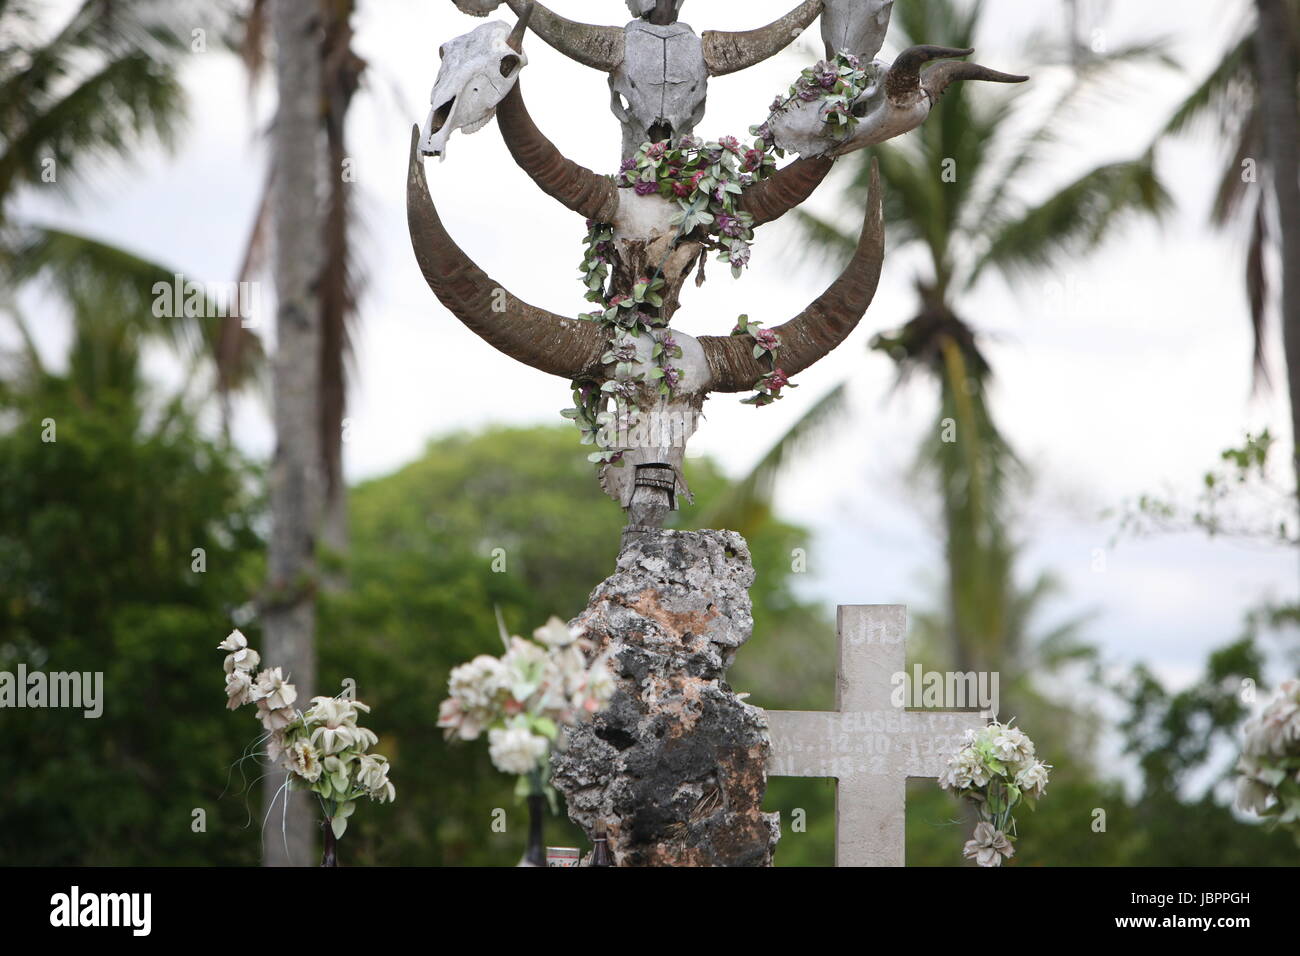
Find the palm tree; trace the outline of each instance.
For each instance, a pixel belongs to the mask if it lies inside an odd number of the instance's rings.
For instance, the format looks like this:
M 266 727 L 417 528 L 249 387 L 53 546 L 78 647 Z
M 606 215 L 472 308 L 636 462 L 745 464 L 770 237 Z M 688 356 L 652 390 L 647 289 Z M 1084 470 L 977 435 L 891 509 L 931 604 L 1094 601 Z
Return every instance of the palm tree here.
M 1281 311 L 1292 411 L 1293 444 L 1300 444 L 1300 404 L 1300 122 L 1298 118 L 1297 67 L 1300 63 L 1300 3 L 1283 0 L 1258 0 L 1259 22 L 1255 36 L 1261 122 L 1264 132 L 1265 155 L 1269 162 L 1280 233 L 1279 249 L 1282 261 Z M 1293 449 L 1293 468 L 1297 476 L 1296 496 L 1300 499 L 1300 452 Z
M 1279 124 L 1265 122 L 1263 91 L 1261 87 L 1261 44 L 1272 52 L 1272 58 L 1281 64 L 1290 59 L 1292 113 L 1295 100 L 1294 85 L 1300 58 L 1300 0 L 1268 4 L 1270 17 L 1282 20 L 1265 30 L 1261 21 L 1247 19 L 1218 62 L 1179 105 L 1159 135 L 1161 139 L 1185 134 L 1210 124 L 1217 139 L 1227 144 L 1226 164 L 1218 186 L 1210 220 L 1217 228 L 1242 228 L 1248 231 L 1249 240 L 1245 266 L 1245 285 L 1254 336 L 1254 359 L 1257 384 L 1267 381 L 1264 343 L 1265 317 L 1271 290 L 1266 270 L 1266 249 L 1278 243 L 1284 230 L 1300 228 L 1294 224 L 1300 213 L 1279 215 L 1276 227 L 1269 214 L 1266 191 L 1258 189 L 1257 160 L 1272 156 L 1265 142 L 1266 130 Z M 1285 185 L 1285 177 L 1278 177 L 1279 184 Z
M 1011 492 L 1023 471 L 990 412 L 987 393 L 993 375 L 974 323 L 961 305 L 992 269 L 1014 281 L 1095 249 L 1128 218 L 1163 215 L 1171 201 L 1155 172 L 1151 153 L 1135 161 L 1104 164 L 1056 187 L 1044 199 L 1025 195 L 1020 184 L 1046 171 L 1046 149 L 1058 140 L 1058 129 L 1087 90 L 1116 66 L 1160 57 L 1159 44 L 1143 43 L 1082 60 L 1073 80 L 1026 136 L 1010 134 L 1021 118 L 1018 98 L 967 85 L 952 88 L 924 125 L 913 134 L 855 157 L 844 205 L 860 207 L 866 195 L 871 157 L 878 159 L 885 190 L 885 214 L 895 251 L 914 246 L 924 250 L 929 272 L 916 280 L 917 312 L 896 331 L 876 337 L 871 346 L 896 361 L 900 384 L 919 371 L 938 386 L 939 418 L 922 442 L 917 468 L 937 486 L 941 503 L 947 568 L 945 617 L 952 660 L 962 670 L 996 667 L 1008 657 L 1011 621 L 1017 599 L 1013 584 L 1014 545 L 1007 532 Z M 974 47 L 983 4 L 930 0 L 897 6 L 893 23 L 901 46 L 928 42 L 960 47 Z M 795 449 L 842 408 L 846 382 L 833 391 L 776 444 L 730 502 L 727 517 L 741 523 Z M 817 257 L 844 260 L 853 246 L 850 231 L 808 213 L 799 214 L 804 237 Z
M 182 315 L 155 317 L 152 307 L 154 283 L 172 283 L 176 269 L 143 258 L 100 239 L 22 219 L 13 213 L 14 201 L 23 190 L 47 189 L 67 193 L 82 171 L 109 158 L 126 159 L 139 144 L 152 141 L 171 147 L 185 115 L 185 97 L 178 76 L 183 56 L 189 54 L 192 24 L 212 19 L 196 17 L 194 5 L 183 3 L 166 6 L 137 0 L 84 0 L 59 28 L 50 33 L 39 5 L 25 0 L 0 0 L 0 229 L 0 261 L 7 277 L 0 305 L 25 339 L 31 341 L 16 305 L 19 286 L 38 279 L 69 307 L 82 348 L 73 352 L 88 355 L 97 347 L 118 349 L 115 359 L 101 356 L 99 365 L 132 366 L 142 341 L 159 338 L 191 357 L 208 356 L 216 367 L 216 388 L 224 398 L 250 380 L 260 352 L 258 339 L 235 317 L 210 320 Z
M 347 549 L 347 494 L 342 457 L 349 360 L 361 280 L 359 274 L 353 232 L 355 222 L 345 121 L 368 64 L 354 51 L 352 20 L 357 0 L 319 0 L 322 27 L 319 52 L 323 80 L 318 122 L 324 134 L 329 166 L 324 233 L 327 259 L 321 279 L 320 445 L 326 497 L 322 541 L 327 550 L 341 555 Z M 269 0 L 251 0 L 243 21 L 241 49 L 251 86 L 261 76 L 265 63 Z M 264 266 L 265 224 L 277 181 L 272 175 L 266 182 L 241 275 L 247 277 Z
M 271 22 L 276 42 L 275 70 L 279 100 L 271 137 L 275 187 L 271 207 L 277 311 L 277 347 L 274 359 L 274 417 L 277 440 L 270 480 L 272 528 L 268 551 L 268 591 L 262 607 L 267 659 L 290 675 L 304 700 L 314 693 L 316 662 L 315 652 L 317 556 L 323 501 L 318 405 L 322 332 L 321 279 L 325 256 L 319 198 L 325 193 L 319 117 L 322 86 L 320 50 L 321 20 L 314 5 L 296 0 L 271 0 Z M 306 864 L 314 844 L 313 809 L 305 794 L 288 792 L 283 775 L 271 773 L 264 782 L 264 805 L 280 825 L 265 845 L 265 865 Z

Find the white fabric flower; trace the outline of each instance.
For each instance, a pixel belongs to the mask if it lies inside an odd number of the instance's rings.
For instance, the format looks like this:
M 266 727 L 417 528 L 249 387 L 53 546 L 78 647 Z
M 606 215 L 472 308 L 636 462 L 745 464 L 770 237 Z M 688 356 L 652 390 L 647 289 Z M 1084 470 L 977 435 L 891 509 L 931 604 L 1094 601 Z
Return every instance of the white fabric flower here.
M 321 754 L 308 740 L 298 738 L 289 749 L 287 755 L 287 767 L 294 773 L 306 780 L 314 783 L 320 776 L 322 771 Z
M 217 645 L 218 649 L 230 652 L 236 652 L 247 648 L 247 640 L 240 630 L 236 629 L 231 632 L 226 639 Z
M 347 699 L 318 696 L 313 699 L 313 706 L 305 716 L 311 731 L 311 741 L 329 756 L 351 748 L 363 750 L 377 742 L 377 737 L 373 732 L 357 726 L 358 710 L 370 711 L 364 703 Z
M 941 788 L 961 791 L 973 787 L 982 787 L 988 784 L 991 778 L 991 774 L 980 753 L 971 745 L 952 755 L 943 773 L 939 779 Z
M 277 709 L 269 707 L 266 700 L 257 701 L 258 717 L 265 729 L 269 732 L 274 734 L 283 731 L 298 720 L 297 712 L 291 707 Z
M 1050 766 L 1039 761 L 1035 761 L 1024 768 L 1015 776 L 1015 784 L 1020 790 L 1036 799 L 1044 795 L 1048 782 Z
M 268 710 L 279 710 L 291 707 L 298 697 L 294 684 L 285 681 L 279 667 L 266 669 L 258 674 L 251 691 L 251 699 L 259 703 L 265 703 Z
M 534 631 L 534 638 L 540 643 L 552 649 L 566 648 L 575 643 L 583 633 L 583 629 L 579 627 L 571 628 L 557 617 L 552 616 L 545 625 Z
M 468 663 L 452 669 L 449 680 L 449 691 L 451 696 L 460 702 L 465 711 L 488 708 L 510 687 L 510 678 L 507 668 L 501 660 L 487 655 L 480 655 Z
M 1250 776 L 1242 776 L 1237 782 L 1236 805 L 1241 811 L 1261 814 L 1268 809 L 1272 801 L 1272 789 L 1262 782 Z
M 1035 747 L 1031 739 L 1016 727 L 999 727 L 992 737 L 991 744 L 994 755 L 1003 763 L 1017 765 L 1032 762 L 1035 756 Z
M 358 785 L 365 789 L 371 798 L 380 802 L 390 802 L 395 799 L 395 788 L 388 778 L 389 766 L 386 758 L 379 755 L 364 754 L 358 757 L 356 775 Z
M 1014 849 L 1004 833 L 995 829 L 990 822 L 980 822 L 976 827 L 972 839 L 965 844 L 963 856 L 968 859 L 974 859 L 980 867 L 999 867 L 1004 858 L 1010 859 L 1014 854 Z
M 545 648 L 532 642 L 512 636 L 509 650 L 500 662 L 506 667 L 509 692 L 517 701 L 526 702 L 546 681 L 548 665 L 554 669 L 554 665 L 549 659 Z
M 228 673 L 225 687 L 228 698 L 227 708 L 233 710 L 251 701 L 252 678 L 247 671 L 235 669 Z
M 538 769 L 539 762 L 547 752 L 549 743 L 545 737 L 535 735 L 525 727 L 513 727 L 506 729 L 493 729 L 489 731 L 489 751 L 492 762 L 501 772 L 516 775 L 523 775 Z

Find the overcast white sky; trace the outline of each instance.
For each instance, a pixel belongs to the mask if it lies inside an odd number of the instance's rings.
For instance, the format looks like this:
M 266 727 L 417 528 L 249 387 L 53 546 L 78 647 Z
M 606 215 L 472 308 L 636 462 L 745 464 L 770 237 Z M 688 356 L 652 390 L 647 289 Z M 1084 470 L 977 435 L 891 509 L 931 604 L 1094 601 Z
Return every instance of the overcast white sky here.
M 1146 659 L 1180 683 L 1195 675 L 1210 648 L 1236 636 L 1246 607 L 1294 592 L 1295 556 L 1183 536 L 1110 546 L 1116 522 L 1099 514 L 1140 493 L 1170 488 L 1191 496 L 1203 471 L 1248 428 L 1287 432 L 1281 397 L 1250 398 L 1250 339 L 1241 282 L 1241 243 L 1204 227 L 1221 152 L 1208 137 L 1162 148 L 1160 163 L 1180 208 L 1165 230 L 1135 226 L 1100 254 L 1015 289 L 992 277 L 961 305 L 982 331 L 997 377 L 994 408 L 1004 430 L 1037 474 L 1037 491 L 1023 503 L 1024 578 L 1051 569 L 1067 586 L 1056 616 L 1094 607 L 1102 612 L 1088 632 L 1116 660 Z M 354 479 L 387 473 L 417 455 L 432 436 L 491 423 L 555 423 L 569 400 L 567 385 L 498 355 L 456 322 L 426 289 L 410 251 L 404 215 L 404 168 L 410 123 L 423 121 L 441 42 L 478 25 L 444 0 L 361 0 L 356 46 L 371 66 L 349 130 L 359 182 L 363 256 L 370 283 L 362 305 L 347 468 Z M 819 394 L 851 377 L 855 416 L 785 481 L 778 494 L 782 513 L 811 527 L 808 588 L 825 603 L 931 603 L 942 567 L 926 500 L 910 490 L 905 472 L 934 413 L 934 392 L 922 381 L 891 397 L 892 364 L 866 348 L 871 336 L 910 318 L 918 260 L 903 253 L 888 258 L 880 292 L 858 331 L 836 353 L 799 378 L 800 389 L 779 404 L 757 411 L 732 397 L 714 398 L 692 446 L 740 475 Z M 132 169 L 105 168 L 73 207 L 35 194 L 23 202 L 24 213 L 103 236 L 171 264 L 200 282 L 233 280 L 263 177 L 265 109 L 249 112 L 241 69 L 232 57 L 197 54 L 186 75 L 194 119 L 182 149 L 171 158 L 147 150 Z M 576 272 L 583 223 L 539 192 L 512 163 L 493 124 L 472 137 L 454 136 L 446 162 L 428 167 L 435 197 L 451 233 L 490 274 L 532 303 L 567 315 L 586 310 Z M 1114 45 L 1172 29 L 1184 73 L 1141 74 L 1118 102 L 1085 114 L 1076 136 L 1025 190 L 1036 195 L 1093 165 L 1136 153 L 1238 28 L 1242 0 L 1165 0 L 1109 5 L 1085 0 L 1090 28 Z M 704 289 L 687 288 L 678 324 L 688 333 L 722 332 L 741 311 L 772 325 L 796 313 L 823 289 L 831 275 L 788 264 L 794 231 L 782 222 L 760 234 L 751 270 L 737 283 L 715 266 Z M 603 77 L 564 58 L 533 38 L 525 80 L 530 109 L 546 133 L 572 158 L 603 172 L 618 163 L 618 133 Z M 743 133 L 811 55 L 815 32 L 796 51 L 712 84 L 704 135 Z M 1065 4 L 1051 0 L 987 0 L 987 24 L 976 58 L 994 68 L 1033 72 L 1023 43 L 1030 32 L 1063 28 Z M 749 29 L 782 14 L 794 0 L 694 0 L 683 12 L 696 29 Z M 628 18 L 622 0 L 554 0 L 553 9 L 572 17 L 620 25 Z M 239 409 L 237 436 L 255 454 L 271 447 L 267 410 L 250 400 Z M 47 302 L 32 300 L 40 341 L 51 356 L 59 356 L 65 329 Z M 1041 97 L 1061 77 L 1048 70 L 1023 95 Z M 824 185 L 813 205 L 831 210 L 836 190 Z M 157 355 L 154 369 L 174 378 L 175 363 Z M 1094 550 L 1107 549 L 1105 572 L 1094 571 Z

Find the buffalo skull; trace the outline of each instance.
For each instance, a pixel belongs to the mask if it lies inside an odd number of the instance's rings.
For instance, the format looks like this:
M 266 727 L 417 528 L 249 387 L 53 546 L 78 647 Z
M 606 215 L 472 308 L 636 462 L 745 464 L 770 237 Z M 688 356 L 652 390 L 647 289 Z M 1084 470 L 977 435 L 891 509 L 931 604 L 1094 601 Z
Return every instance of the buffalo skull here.
M 894 0 L 826 0 L 821 20 L 821 31 L 828 59 L 833 59 L 836 52 L 847 52 L 866 62 L 873 60 L 883 45 L 890 21 Z
M 457 128 L 471 135 L 491 120 L 499 103 L 511 92 L 528 57 L 522 52 L 522 38 L 528 22 L 526 16 L 513 28 L 501 21 L 491 21 L 464 35 L 447 42 L 439 50 L 442 62 L 431 96 L 431 109 L 422 132 L 420 150 L 425 155 L 445 158 L 448 138 Z

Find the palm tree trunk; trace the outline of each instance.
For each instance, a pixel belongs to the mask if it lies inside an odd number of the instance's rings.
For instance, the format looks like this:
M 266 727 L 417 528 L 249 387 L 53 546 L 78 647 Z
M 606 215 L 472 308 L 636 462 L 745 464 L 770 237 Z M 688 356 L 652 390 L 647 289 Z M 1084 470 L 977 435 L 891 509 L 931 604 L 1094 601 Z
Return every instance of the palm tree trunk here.
M 274 413 L 277 442 L 270 482 L 270 501 L 273 523 L 269 548 L 269 595 L 264 615 L 266 659 L 271 666 L 281 666 L 297 687 L 300 703 L 314 693 L 317 548 L 323 499 L 318 408 L 321 345 L 319 283 L 323 252 L 321 220 L 322 158 L 319 148 L 320 61 L 319 6 L 300 0 L 272 0 L 272 23 L 277 47 L 276 68 L 279 101 L 272 138 L 276 185 L 272 207 L 277 305 L 277 347 L 274 362 Z M 306 793 L 281 793 L 283 773 L 271 773 L 263 784 L 270 824 L 266 827 L 264 866 L 311 865 L 315 839 L 315 807 Z M 274 800 L 288 800 L 287 807 L 271 806 Z
M 1296 73 L 1292 55 L 1294 36 L 1285 0 L 1257 0 L 1259 20 L 1255 41 L 1266 152 L 1275 192 L 1281 239 L 1282 277 L 1282 324 L 1292 416 L 1293 443 L 1300 449 L 1300 153 L 1297 141 L 1300 136 L 1300 123 L 1297 119 Z M 1297 495 L 1300 496 L 1300 450 L 1292 454 L 1297 478 Z

